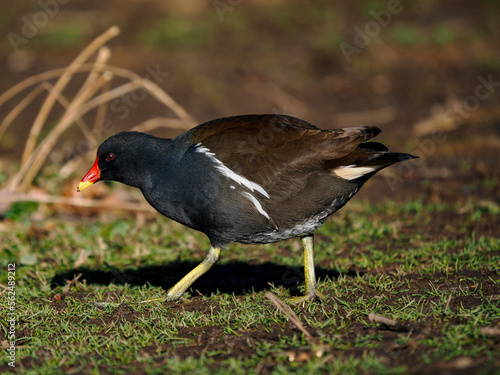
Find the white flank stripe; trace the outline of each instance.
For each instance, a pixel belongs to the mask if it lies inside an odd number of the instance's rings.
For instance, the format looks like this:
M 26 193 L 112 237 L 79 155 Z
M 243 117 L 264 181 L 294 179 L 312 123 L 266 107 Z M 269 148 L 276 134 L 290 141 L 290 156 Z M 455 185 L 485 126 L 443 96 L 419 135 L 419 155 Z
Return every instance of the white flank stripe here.
M 205 154 L 209 156 L 215 156 L 215 154 L 211 152 L 210 151 L 207 147 L 201 145 L 203 144 L 199 143 L 195 145 L 195 149 L 194 151 L 196 152 Z
M 375 171 L 377 170 L 377 168 L 371 167 L 357 167 L 354 163 L 353 165 L 343 166 L 335 168 L 333 171 L 336 175 L 347 180 L 351 180 L 356 179 L 362 176 Z
M 244 177 L 236 173 L 229 168 L 216 158 L 214 153 L 213 153 L 206 147 L 201 145 L 201 143 L 195 144 L 195 152 L 203 153 L 208 156 L 216 163 L 216 167 L 222 174 L 236 182 L 240 185 L 244 185 L 252 192 L 256 191 L 258 192 L 268 199 L 270 199 L 269 195 L 262 186 L 256 183 L 251 181 Z
M 248 192 L 243 192 L 242 194 L 250 200 L 254 205 L 258 211 L 260 213 L 268 219 L 270 219 L 270 216 L 264 210 L 262 206 L 258 200 L 251 194 Z
M 267 192 L 263 188 L 263 187 L 258 184 L 253 182 L 242 176 L 236 173 L 230 169 L 218 160 L 214 158 L 219 163 L 216 167 L 221 173 L 239 184 L 247 187 L 251 192 L 257 191 L 268 199 L 270 198 Z

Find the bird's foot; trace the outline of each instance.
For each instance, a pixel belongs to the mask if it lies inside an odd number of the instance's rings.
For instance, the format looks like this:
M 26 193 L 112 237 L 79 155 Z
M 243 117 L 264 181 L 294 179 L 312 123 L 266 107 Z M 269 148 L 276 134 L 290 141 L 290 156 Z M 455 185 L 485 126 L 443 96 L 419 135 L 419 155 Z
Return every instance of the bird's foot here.
M 322 293 L 317 290 L 313 290 L 313 291 L 302 296 L 289 298 L 287 300 L 288 303 L 293 304 L 302 304 L 306 302 L 312 302 L 318 299 L 322 301 L 326 301 L 326 298 Z

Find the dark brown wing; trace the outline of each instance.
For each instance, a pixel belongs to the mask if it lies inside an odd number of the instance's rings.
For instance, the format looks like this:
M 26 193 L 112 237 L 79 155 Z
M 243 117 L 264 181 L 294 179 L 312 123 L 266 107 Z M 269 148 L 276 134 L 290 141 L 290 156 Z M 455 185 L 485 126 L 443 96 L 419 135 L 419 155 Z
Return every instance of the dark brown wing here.
M 217 159 L 224 163 L 228 168 L 261 185 L 268 185 L 291 170 L 299 170 L 304 172 L 321 168 L 325 161 L 338 159 L 349 154 L 362 142 L 366 141 L 379 134 L 380 129 L 372 126 L 356 127 L 331 130 L 322 130 L 307 122 L 290 116 L 280 115 L 248 115 L 219 119 L 205 123 L 193 129 L 185 134 L 192 144 L 201 144 L 215 154 Z
M 360 143 L 369 140 L 380 132 L 378 128 L 369 126 L 330 130 L 322 130 L 309 123 L 290 116 L 276 115 L 248 115 L 214 120 L 196 127 L 180 136 L 187 145 L 201 145 L 209 150 L 217 159 L 234 172 L 259 185 L 264 189 L 268 196 L 255 192 L 255 197 L 280 228 L 288 228 L 326 209 L 336 197 L 337 192 L 332 187 L 333 177 L 328 167 L 329 163 L 345 157 L 352 153 Z M 260 219 L 268 223 L 261 214 Z

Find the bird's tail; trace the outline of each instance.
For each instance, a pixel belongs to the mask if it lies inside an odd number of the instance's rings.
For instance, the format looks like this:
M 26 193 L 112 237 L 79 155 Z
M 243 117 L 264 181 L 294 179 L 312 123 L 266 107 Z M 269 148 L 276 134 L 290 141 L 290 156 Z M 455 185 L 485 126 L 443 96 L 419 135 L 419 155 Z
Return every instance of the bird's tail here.
M 367 142 L 359 144 L 356 150 L 342 158 L 331 162 L 328 168 L 337 176 L 347 180 L 356 180 L 361 178 L 365 181 L 374 174 L 384 168 L 396 163 L 416 158 L 418 157 L 407 153 L 391 152 L 382 144 L 377 142 Z
M 419 157 L 411 154 L 406 153 L 394 152 L 389 152 L 386 146 L 380 143 L 376 142 L 368 142 L 366 143 L 362 143 L 358 145 L 358 149 L 366 151 L 367 158 L 360 163 L 360 165 L 367 166 L 380 166 L 380 169 L 398 162 L 414 159 Z

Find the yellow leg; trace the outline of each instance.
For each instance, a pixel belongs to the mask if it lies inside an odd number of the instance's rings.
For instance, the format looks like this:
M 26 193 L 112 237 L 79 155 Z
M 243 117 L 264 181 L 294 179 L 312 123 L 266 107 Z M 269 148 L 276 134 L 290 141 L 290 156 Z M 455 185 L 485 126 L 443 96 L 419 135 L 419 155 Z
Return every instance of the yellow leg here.
M 179 299 L 182 295 L 195 281 L 212 267 L 218 260 L 220 256 L 221 249 L 219 248 L 210 247 L 209 253 L 205 259 L 196 267 L 185 276 L 171 288 L 169 290 L 167 294 L 167 300 L 171 301 Z
M 288 302 L 295 303 L 301 303 L 307 301 L 313 301 L 317 298 L 321 299 L 325 299 L 325 296 L 317 290 L 316 279 L 315 275 L 314 254 L 314 240 L 313 235 L 309 235 L 301 238 L 304 250 L 304 262 L 305 284 L 305 295 L 300 297 L 290 298 Z

